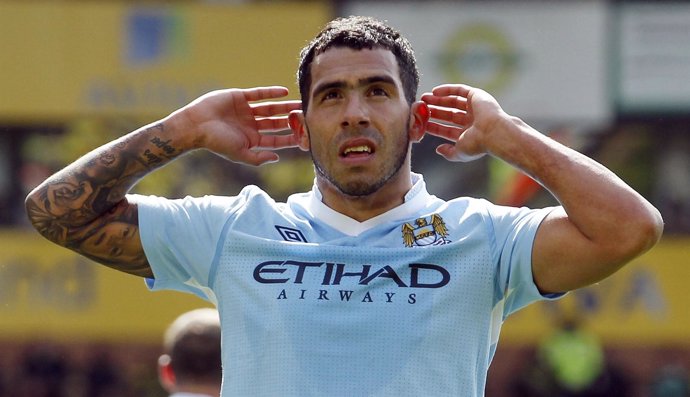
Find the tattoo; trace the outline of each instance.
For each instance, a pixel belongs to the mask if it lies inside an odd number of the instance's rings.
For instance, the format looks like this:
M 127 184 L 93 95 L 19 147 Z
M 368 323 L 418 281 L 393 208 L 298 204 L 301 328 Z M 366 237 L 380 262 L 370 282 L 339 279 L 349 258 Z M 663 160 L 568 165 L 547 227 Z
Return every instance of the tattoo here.
M 148 142 L 152 144 L 155 148 L 147 148 L 143 151 L 142 155 L 144 159 L 144 163 L 148 168 L 153 169 L 152 167 L 161 165 L 175 158 L 182 152 L 179 148 L 175 148 L 171 143 L 171 139 L 166 140 L 157 134 L 160 133 L 165 132 L 165 127 L 163 123 L 159 123 L 150 127 L 145 131 L 155 133 L 149 140 Z
M 149 149 L 146 149 L 143 154 L 146 159 L 146 164 L 149 165 L 155 165 L 160 163 L 164 160 L 163 159 L 157 155 L 152 153 Z
M 99 157 L 99 161 L 105 166 L 110 166 L 114 164 L 116 159 L 114 155 L 111 153 L 104 153 Z
M 26 201 L 26 211 L 34 226 L 40 233 L 50 240 L 58 243 L 62 241 L 66 241 L 67 231 L 68 230 L 63 223 L 51 216 L 50 209 L 43 210 L 47 207 L 47 202 L 44 207 L 39 206 L 36 201 Z
M 175 148 L 169 145 L 170 141 L 169 139 L 165 141 L 163 141 L 158 137 L 154 137 L 149 141 L 152 143 L 157 147 L 163 150 L 166 154 L 171 155 L 172 155 L 176 152 Z
M 119 204 L 88 226 L 74 231 L 66 247 L 105 265 L 118 270 L 144 277 L 154 277 L 139 241 L 138 214 L 136 204 L 130 204 L 124 200 Z
M 27 213 L 32 223 L 40 233 L 50 240 L 106 265 L 125 272 L 152 278 L 151 270 L 146 259 L 139 239 L 138 216 L 136 204 L 130 203 L 125 198 L 126 193 L 141 177 L 170 161 L 182 153 L 182 149 L 175 147 L 169 138 L 164 137 L 165 127 L 162 122 L 126 136 L 90 154 L 51 177 L 27 197 L 26 205 Z

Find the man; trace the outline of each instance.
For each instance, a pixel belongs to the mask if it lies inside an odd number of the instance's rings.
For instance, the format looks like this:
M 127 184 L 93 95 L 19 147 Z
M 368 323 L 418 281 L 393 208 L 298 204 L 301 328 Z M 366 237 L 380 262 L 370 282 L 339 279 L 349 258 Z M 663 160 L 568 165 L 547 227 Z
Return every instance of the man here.
M 481 396 L 503 318 L 532 301 L 551 298 L 601 280 L 656 244 L 663 229 L 659 212 L 611 172 L 590 159 L 551 140 L 505 112 L 487 92 L 463 84 L 443 85 L 417 99 L 418 73 L 410 44 L 397 32 L 377 20 L 355 17 L 333 21 L 302 51 L 298 77 L 302 101 L 269 101 L 288 95 L 285 87 L 222 90 L 207 94 L 169 116 L 91 152 L 42 183 L 27 197 L 27 209 L 34 226 L 47 238 L 116 269 L 152 279 L 152 288 L 190 291 L 217 304 L 223 325 L 223 395 L 282 396 L 433 396 L 438 395 Z M 314 188 L 278 204 L 256 186 L 246 187 L 238 196 L 193 198 L 177 200 L 125 194 L 142 177 L 186 152 L 204 148 L 235 162 L 256 165 L 279 160 L 275 150 L 296 146 L 311 153 L 316 176 Z M 448 140 L 436 152 L 451 162 L 469 161 L 488 154 L 501 158 L 541 182 L 562 203 L 559 207 L 536 210 L 495 206 L 484 200 L 461 198 L 446 202 L 427 193 L 422 176 L 411 172 L 411 146 L 428 133 Z M 120 243 L 103 244 L 107 226 L 120 229 Z M 292 134 L 273 134 L 290 127 Z
M 218 312 L 210 308 L 203 308 L 186 312 L 173 321 L 166 331 L 164 337 L 164 354 L 160 356 L 158 362 L 160 382 L 164 389 L 171 393 L 171 397 L 218 397 L 220 393 L 222 372 L 221 367 L 221 330 Z

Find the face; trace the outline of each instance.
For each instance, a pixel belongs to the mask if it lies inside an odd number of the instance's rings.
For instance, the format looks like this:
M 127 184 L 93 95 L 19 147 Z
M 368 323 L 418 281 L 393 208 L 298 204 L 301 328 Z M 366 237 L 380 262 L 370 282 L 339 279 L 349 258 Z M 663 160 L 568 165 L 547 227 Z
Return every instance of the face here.
M 128 251 L 127 247 L 131 246 L 130 241 L 139 238 L 138 228 L 126 223 L 120 222 L 113 222 L 102 227 L 100 231 L 91 236 L 82 242 L 80 248 L 87 252 L 92 256 L 107 260 L 115 260 L 136 262 L 139 258 L 139 253 L 133 254 Z
M 347 48 L 332 48 L 317 56 L 312 64 L 312 82 L 309 95 L 310 104 L 302 124 L 301 146 L 311 152 L 317 175 L 317 182 L 330 185 L 348 196 L 365 196 L 374 193 L 398 175 L 404 165 L 409 172 L 410 127 L 413 120 L 410 115 L 410 106 L 405 99 L 396 59 L 390 51 L 382 49 L 366 50 L 355 50 Z

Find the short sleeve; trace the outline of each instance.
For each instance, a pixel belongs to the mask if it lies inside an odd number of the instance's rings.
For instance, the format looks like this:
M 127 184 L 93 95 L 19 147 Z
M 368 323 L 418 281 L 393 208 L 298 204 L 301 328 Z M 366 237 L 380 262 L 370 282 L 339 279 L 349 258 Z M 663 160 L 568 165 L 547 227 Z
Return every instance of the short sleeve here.
M 129 197 L 138 204 L 140 236 L 144 251 L 153 271 L 154 279 L 147 280 L 147 285 L 153 290 L 172 289 L 191 293 L 215 303 L 215 298 L 209 286 L 209 280 L 224 225 L 242 198 L 238 197 L 231 198 L 227 197 L 207 196 L 199 198 L 187 197 L 183 199 L 169 199 L 152 196 L 133 195 Z
M 532 302 L 545 299 L 556 299 L 564 294 L 555 294 L 541 295 L 534 281 L 532 270 L 532 251 L 537 231 L 542 221 L 555 207 L 535 209 L 494 206 L 490 207 L 489 215 L 492 223 L 495 241 L 494 254 L 494 259 L 498 266 L 497 290 L 504 301 L 503 319 L 504 318 Z

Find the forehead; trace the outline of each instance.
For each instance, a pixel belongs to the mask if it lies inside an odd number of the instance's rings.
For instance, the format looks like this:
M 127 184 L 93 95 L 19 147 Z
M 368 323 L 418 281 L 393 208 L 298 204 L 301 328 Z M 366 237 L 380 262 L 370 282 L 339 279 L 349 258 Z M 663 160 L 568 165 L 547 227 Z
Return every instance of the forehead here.
M 312 78 L 311 91 L 319 84 L 339 81 L 348 82 L 359 80 L 371 76 L 388 76 L 400 86 L 399 67 L 397 61 L 393 53 L 389 50 L 380 48 L 359 50 L 343 47 L 337 47 L 329 49 L 315 57 L 311 65 L 311 72 Z

